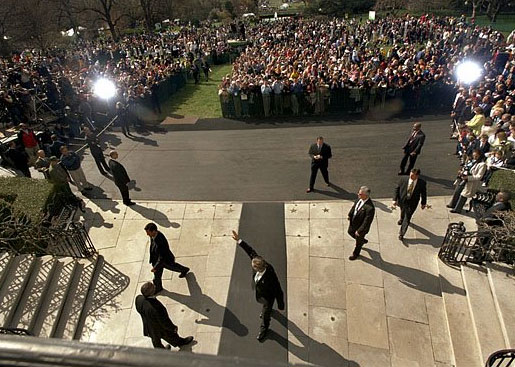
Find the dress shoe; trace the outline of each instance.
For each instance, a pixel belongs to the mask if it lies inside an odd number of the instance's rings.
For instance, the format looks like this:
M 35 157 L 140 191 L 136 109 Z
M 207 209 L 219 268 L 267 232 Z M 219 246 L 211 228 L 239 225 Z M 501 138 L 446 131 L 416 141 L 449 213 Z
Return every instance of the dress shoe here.
M 402 225 L 402 220 L 398 220 L 397 224 L 400 225 Z
M 399 171 L 398 174 L 399 175 L 404 175 L 404 172 L 403 171 Z
M 357 259 L 359 255 L 351 255 L 349 258 L 349 260 L 353 261 Z
M 309 193 L 313 191 L 313 189 L 308 188 L 306 191 L 306 193 Z
M 449 208 L 453 208 L 453 206 L 449 204 L 447 204 L 446 207 Z
M 398 238 L 399 240 L 403 241 L 404 237 L 403 235 L 399 235 Z
M 136 205 L 136 203 L 131 201 L 130 201 L 126 203 L 123 203 L 127 206 L 131 206 Z
M 262 328 L 259 333 L 257 337 L 258 342 L 259 341 L 263 341 L 265 338 L 268 331 L 268 328 Z
M 186 268 L 188 269 L 180 273 L 179 278 L 182 278 L 186 277 L 187 273 L 191 270 L 188 268 Z
M 326 186 L 330 187 L 331 185 L 331 183 L 330 182 L 326 182 Z
M 154 294 L 155 295 L 156 295 L 163 291 L 163 289 L 161 286 L 160 288 L 156 288 Z
M 459 214 L 462 212 L 454 209 L 452 209 L 451 208 L 450 213 L 455 213 Z
M 193 336 L 189 336 L 185 338 L 184 339 L 184 340 L 179 346 L 187 345 L 191 343 L 194 339 Z

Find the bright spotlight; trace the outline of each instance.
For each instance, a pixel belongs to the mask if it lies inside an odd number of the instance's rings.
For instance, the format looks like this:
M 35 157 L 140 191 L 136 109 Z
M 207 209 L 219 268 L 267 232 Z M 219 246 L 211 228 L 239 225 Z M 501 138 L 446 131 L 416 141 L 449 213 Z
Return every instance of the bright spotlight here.
M 462 82 L 466 84 L 472 84 L 480 78 L 482 74 L 482 69 L 477 63 L 470 61 L 465 61 L 457 66 L 456 71 L 457 78 L 459 82 Z
M 111 81 L 107 79 L 100 79 L 95 82 L 93 90 L 93 93 L 97 96 L 102 99 L 108 100 L 116 95 L 116 88 L 115 84 Z

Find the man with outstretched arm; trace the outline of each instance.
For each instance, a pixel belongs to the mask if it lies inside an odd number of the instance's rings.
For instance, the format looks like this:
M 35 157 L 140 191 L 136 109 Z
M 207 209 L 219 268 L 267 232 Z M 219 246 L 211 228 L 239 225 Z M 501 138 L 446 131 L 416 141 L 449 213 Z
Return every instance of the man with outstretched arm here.
M 263 257 L 259 256 L 255 250 L 248 244 L 240 238 L 237 232 L 232 231 L 232 237 L 244 251 L 248 254 L 251 259 L 251 266 L 253 270 L 252 283 L 255 290 L 256 299 L 262 306 L 262 311 L 260 316 L 262 319 L 259 333 L 257 337 L 258 341 L 263 341 L 269 328 L 274 301 L 277 300 L 279 310 L 284 310 L 284 297 L 282 289 L 274 269 L 272 265 L 266 262 Z

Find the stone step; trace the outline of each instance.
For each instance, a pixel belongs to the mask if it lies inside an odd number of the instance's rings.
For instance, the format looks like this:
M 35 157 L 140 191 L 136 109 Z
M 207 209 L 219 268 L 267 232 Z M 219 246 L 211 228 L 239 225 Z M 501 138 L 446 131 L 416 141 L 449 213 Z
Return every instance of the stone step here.
M 481 360 L 484 364 L 492 352 L 506 348 L 503 335 L 489 281 L 486 269 L 483 267 L 471 264 L 461 265 L 462 276 L 467 296 L 468 304 L 472 318 L 472 322 Z
M 63 306 L 59 320 L 52 337 L 62 338 L 70 340 L 73 339 L 84 305 L 88 292 L 95 266 L 95 263 L 87 259 L 80 259 L 69 289 L 68 292 L 65 303 Z
M 74 259 L 64 258 L 58 261 L 51 281 L 48 287 L 48 290 L 44 298 L 41 302 L 35 318 L 32 321 L 29 329 L 34 335 L 42 337 L 51 337 L 52 334 L 58 320 L 67 295 L 68 291 L 77 263 Z
M 469 309 L 467 297 L 464 286 L 460 269 L 449 266 L 438 260 L 439 275 L 450 334 L 455 360 L 454 366 L 459 367 L 480 367 L 485 366 L 481 362 L 478 346 L 474 333 L 474 329 Z
M 515 348 L 515 274 L 513 267 L 505 264 L 489 263 L 487 266 L 490 285 L 494 299 L 504 338 L 507 348 Z
M 10 321 L 10 327 L 15 328 L 29 329 L 31 322 L 36 315 L 36 313 L 48 289 L 49 284 L 50 284 L 56 267 L 57 261 L 53 256 L 44 256 L 37 259 L 37 266 L 34 270 L 31 279 L 27 284 L 23 294 Z
M 95 292 L 97 288 L 101 273 L 104 268 L 104 257 L 101 255 L 97 255 L 93 271 L 85 299 L 83 307 L 81 311 L 80 316 L 77 322 L 73 339 L 80 340 L 82 336 L 82 332 L 85 325 L 87 316 L 90 311 L 94 306 L 94 300 Z
M 7 327 L 10 319 L 12 317 L 13 309 L 18 304 L 19 300 L 23 293 L 26 284 L 29 280 L 34 267 L 36 263 L 34 255 L 18 255 L 14 260 L 4 274 L 0 290 L 0 326 Z

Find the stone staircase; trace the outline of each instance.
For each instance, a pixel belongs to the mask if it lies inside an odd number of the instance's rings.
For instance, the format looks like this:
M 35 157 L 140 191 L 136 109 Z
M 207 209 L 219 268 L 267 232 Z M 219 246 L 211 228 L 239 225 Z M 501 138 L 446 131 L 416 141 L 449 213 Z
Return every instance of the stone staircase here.
M 438 260 L 440 279 L 447 318 L 455 360 L 455 367 L 482 367 L 490 355 L 494 352 L 502 349 L 515 348 L 515 273 L 512 267 L 501 264 L 492 263 L 481 266 L 470 264 L 466 264 L 459 267 L 451 267 Z
M 94 292 L 95 284 L 104 265 L 104 260 L 102 256 L 96 256 L 89 259 L 76 259 L 65 257 L 22 255 L 15 255 L 5 252 L 0 254 L 0 327 L 25 329 L 32 334 L 39 337 L 60 338 L 71 340 L 80 338 L 82 330 Z

